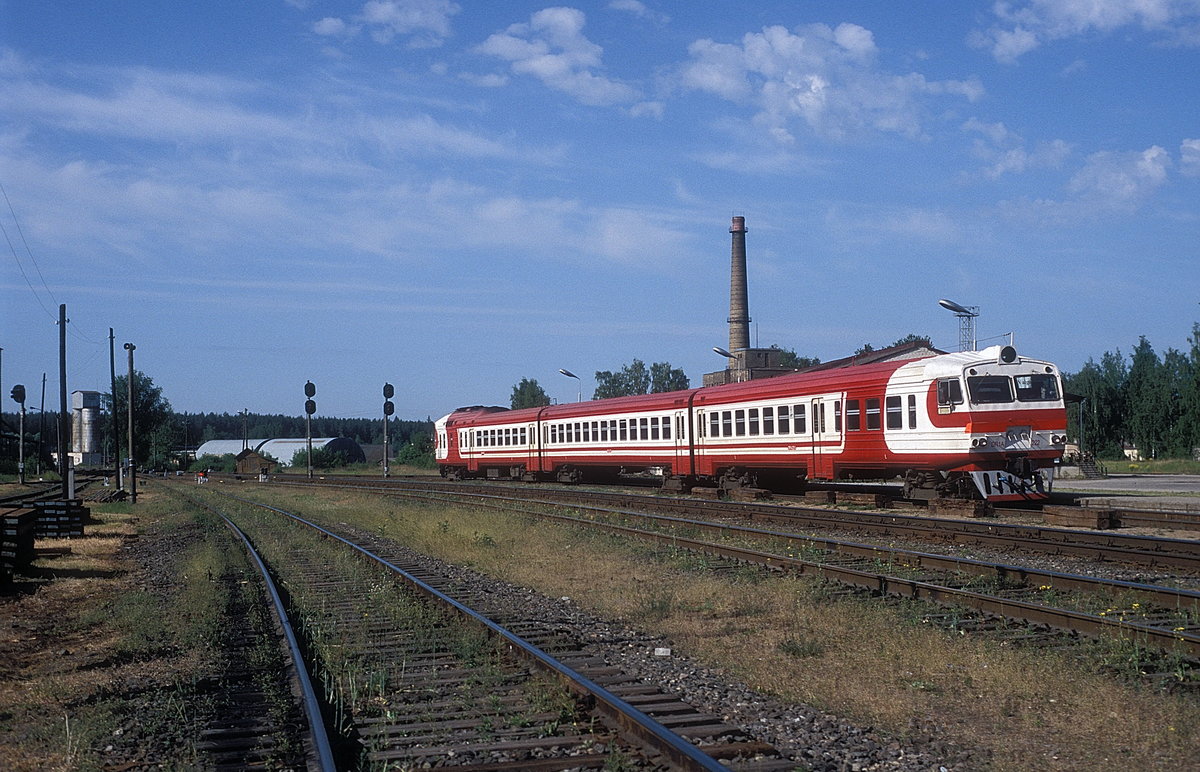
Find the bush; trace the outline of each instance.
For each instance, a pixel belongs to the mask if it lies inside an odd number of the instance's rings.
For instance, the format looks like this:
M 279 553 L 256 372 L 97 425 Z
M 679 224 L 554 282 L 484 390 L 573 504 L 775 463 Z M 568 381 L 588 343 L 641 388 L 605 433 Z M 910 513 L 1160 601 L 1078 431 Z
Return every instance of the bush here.
M 197 471 L 209 470 L 220 473 L 228 473 L 233 474 L 236 470 L 236 459 L 234 454 L 226 454 L 219 456 L 205 454 L 197 459 L 188 466 L 188 471 L 199 472 Z
M 326 448 L 314 447 L 312 451 L 312 467 L 317 468 L 327 469 L 347 467 L 350 463 L 350 459 L 345 451 L 332 451 Z M 296 451 L 291 460 L 289 466 L 293 468 L 308 468 L 308 449 L 304 448 Z

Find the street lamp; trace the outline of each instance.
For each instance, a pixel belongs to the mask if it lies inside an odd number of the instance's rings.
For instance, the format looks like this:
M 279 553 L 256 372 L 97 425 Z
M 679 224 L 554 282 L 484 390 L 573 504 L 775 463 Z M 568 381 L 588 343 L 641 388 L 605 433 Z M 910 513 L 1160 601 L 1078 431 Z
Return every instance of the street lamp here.
M 736 355 L 720 347 L 713 347 L 712 351 L 717 354 L 728 359 L 734 364 L 733 368 L 726 369 L 734 369 L 735 375 L 735 379 L 738 383 L 743 380 L 743 373 L 742 360 Z
M 582 402 L 581 379 L 569 370 L 559 368 L 559 373 L 567 377 L 577 379 L 579 389 L 577 401 Z
M 976 350 L 975 320 L 979 315 L 979 306 L 964 306 L 944 298 L 937 301 L 940 306 L 954 313 L 960 319 L 960 336 L 959 351 Z
M 134 436 L 134 352 L 136 348 L 134 344 L 127 342 L 122 345 L 128 353 L 127 400 L 127 441 L 129 452 L 129 478 L 130 488 L 129 495 L 131 504 L 136 504 L 137 498 L 136 466 Z

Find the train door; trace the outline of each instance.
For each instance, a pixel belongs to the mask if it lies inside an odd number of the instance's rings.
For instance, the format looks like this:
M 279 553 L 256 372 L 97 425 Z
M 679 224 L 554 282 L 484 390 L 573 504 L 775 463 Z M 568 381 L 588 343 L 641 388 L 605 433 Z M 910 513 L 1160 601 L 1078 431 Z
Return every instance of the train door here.
M 687 431 L 687 411 L 675 411 L 673 418 L 673 429 L 672 434 L 674 445 L 674 461 L 672 467 L 672 473 L 676 475 L 690 474 L 689 445 Z
M 540 464 L 540 459 L 538 455 L 538 439 L 537 434 L 538 426 L 536 422 L 529 422 L 523 431 L 525 438 L 525 448 L 526 460 L 525 467 L 527 472 L 536 472 L 541 471 Z
M 833 459 L 839 449 L 841 432 L 840 400 L 818 397 L 810 401 L 808 428 L 811 452 L 810 476 L 822 479 L 831 479 L 833 475 Z

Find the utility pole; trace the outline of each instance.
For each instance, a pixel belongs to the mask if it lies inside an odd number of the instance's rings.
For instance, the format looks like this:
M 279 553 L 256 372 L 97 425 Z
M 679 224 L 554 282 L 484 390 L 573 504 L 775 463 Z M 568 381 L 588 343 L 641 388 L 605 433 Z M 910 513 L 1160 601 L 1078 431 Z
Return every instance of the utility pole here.
M 136 469 L 134 434 L 134 355 L 135 345 L 127 342 L 124 346 L 128 353 L 127 409 L 127 419 L 129 458 L 130 466 L 129 471 L 130 493 L 130 504 L 136 504 L 137 500 Z
M 58 422 L 58 449 L 59 453 L 58 466 L 62 487 L 62 500 L 67 501 L 71 496 L 71 487 L 68 475 L 70 460 L 68 452 L 67 431 L 67 376 L 66 353 L 66 327 L 68 320 L 66 316 L 66 304 L 59 304 L 59 376 L 60 408 Z
M 47 377 L 45 371 L 42 378 L 41 393 L 41 398 L 39 410 L 39 428 L 37 452 L 37 472 L 39 476 L 42 474 L 42 466 L 43 448 L 45 433 L 45 413 L 44 409 Z
M 110 363 L 110 418 L 112 438 L 114 453 L 114 462 L 117 472 L 117 489 L 124 489 L 124 480 L 121 449 L 120 430 L 116 423 L 116 398 L 115 351 L 115 341 L 114 330 L 110 327 L 109 333 Z

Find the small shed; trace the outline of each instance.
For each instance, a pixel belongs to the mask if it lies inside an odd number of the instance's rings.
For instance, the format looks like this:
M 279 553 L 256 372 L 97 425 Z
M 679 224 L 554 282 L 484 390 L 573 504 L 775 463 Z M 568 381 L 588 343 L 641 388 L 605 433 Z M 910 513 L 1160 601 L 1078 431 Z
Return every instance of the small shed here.
M 278 468 L 278 463 L 254 450 L 248 448 L 238 453 L 235 457 L 235 470 L 237 474 L 254 475 L 274 473 Z

